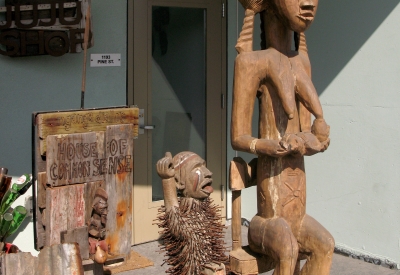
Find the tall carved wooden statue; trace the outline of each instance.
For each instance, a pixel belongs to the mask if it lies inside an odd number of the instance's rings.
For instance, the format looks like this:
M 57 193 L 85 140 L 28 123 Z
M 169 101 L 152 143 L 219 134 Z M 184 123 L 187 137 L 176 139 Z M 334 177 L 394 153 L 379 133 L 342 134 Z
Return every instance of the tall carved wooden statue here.
M 294 275 L 299 253 L 306 255 L 307 261 L 300 274 L 305 275 L 329 275 L 334 247 L 334 240 L 330 233 L 314 219 L 306 214 L 306 180 L 304 164 L 304 157 L 325 151 L 329 145 L 329 127 L 325 122 L 320 102 L 311 79 L 311 68 L 304 33 L 313 21 L 319 0 L 239 0 L 246 9 L 246 15 L 242 32 L 236 47 L 239 53 L 235 62 L 234 89 L 231 132 L 231 141 L 233 149 L 258 155 L 256 180 L 257 184 L 257 214 L 250 222 L 248 237 L 251 250 L 266 255 L 275 262 L 275 275 Z M 252 38 L 254 15 L 261 12 L 263 35 L 263 43 L 266 50 L 252 51 Z M 258 137 L 253 137 L 251 128 L 254 102 L 257 97 L 259 104 L 259 130 Z M 293 39 L 295 43 L 295 50 L 291 50 Z M 311 114 L 316 118 L 311 125 Z

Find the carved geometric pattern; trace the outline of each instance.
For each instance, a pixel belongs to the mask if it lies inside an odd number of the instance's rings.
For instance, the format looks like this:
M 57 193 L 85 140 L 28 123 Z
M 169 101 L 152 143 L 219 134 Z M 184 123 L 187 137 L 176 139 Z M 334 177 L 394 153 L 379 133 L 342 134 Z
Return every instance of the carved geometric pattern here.
M 294 189 L 288 182 L 284 182 L 284 183 L 292 192 L 286 199 L 286 201 L 282 204 L 283 208 L 285 206 L 297 198 L 298 198 L 304 207 L 305 204 L 304 199 L 303 200 L 305 194 L 304 193 L 305 189 L 304 188 L 304 180 L 305 179 L 301 178 L 299 183 L 297 189 Z

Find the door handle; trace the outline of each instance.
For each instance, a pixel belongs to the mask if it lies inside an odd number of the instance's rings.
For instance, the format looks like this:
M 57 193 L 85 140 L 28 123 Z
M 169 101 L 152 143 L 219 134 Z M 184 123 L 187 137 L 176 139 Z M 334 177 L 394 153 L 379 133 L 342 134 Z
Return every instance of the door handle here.
M 155 125 L 140 125 L 140 127 L 139 125 L 140 129 L 149 130 L 153 130 L 155 127 Z
M 155 125 L 145 125 L 144 116 L 144 109 L 139 109 L 139 122 L 138 120 L 139 128 L 139 134 L 144 134 L 144 130 L 153 130 L 155 127 Z

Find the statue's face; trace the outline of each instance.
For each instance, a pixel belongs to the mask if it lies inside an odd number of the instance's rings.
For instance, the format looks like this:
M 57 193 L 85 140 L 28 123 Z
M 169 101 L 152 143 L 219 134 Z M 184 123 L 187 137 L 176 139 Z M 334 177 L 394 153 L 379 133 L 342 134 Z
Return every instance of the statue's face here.
M 106 224 L 107 220 L 108 209 L 108 205 L 105 201 L 101 199 L 101 200 L 94 205 L 93 208 L 97 214 L 101 216 L 101 223 Z
M 294 31 L 299 33 L 304 31 L 310 26 L 314 19 L 316 13 L 319 0 L 272 0 L 275 6 L 277 12 L 279 16 L 284 22 L 287 27 Z
M 205 165 L 205 161 L 199 156 L 195 155 L 185 166 L 185 179 L 180 179 L 185 181 L 185 186 L 183 192 L 182 192 L 185 197 L 189 197 L 197 199 L 204 199 L 208 197 L 213 192 L 213 188 L 211 187 L 212 181 L 212 173 L 207 169 Z

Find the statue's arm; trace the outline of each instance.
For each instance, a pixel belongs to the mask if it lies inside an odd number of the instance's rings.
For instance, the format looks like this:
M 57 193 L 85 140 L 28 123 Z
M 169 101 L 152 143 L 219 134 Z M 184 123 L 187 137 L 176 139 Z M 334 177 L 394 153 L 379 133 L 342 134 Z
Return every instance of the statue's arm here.
M 238 55 L 235 61 L 234 87 L 233 96 L 231 127 L 231 144 L 234 150 L 263 155 L 267 155 L 275 157 L 283 156 L 289 153 L 287 149 L 278 140 L 262 139 L 258 139 L 252 136 L 252 120 L 254 109 L 254 103 L 256 98 L 257 92 L 260 87 L 261 74 L 269 69 L 264 67 L 261 71 L 258 65 L 260 60 L 256 54 L 248 53 L 243 53 Z M 264 66 L 269 63 L 264 60 Z
M 175 170 L 173 166 L 171 152 L 166 152 L 165 157 L 159 160 L 156 165 L 158 175 L 161 177 L 163 186 L 164 199 L 164 203 L 166 208 L 166 212 L 172 209 L 179 206 L 177 197 L 176 184 L 174 176 L 175 176 Z

